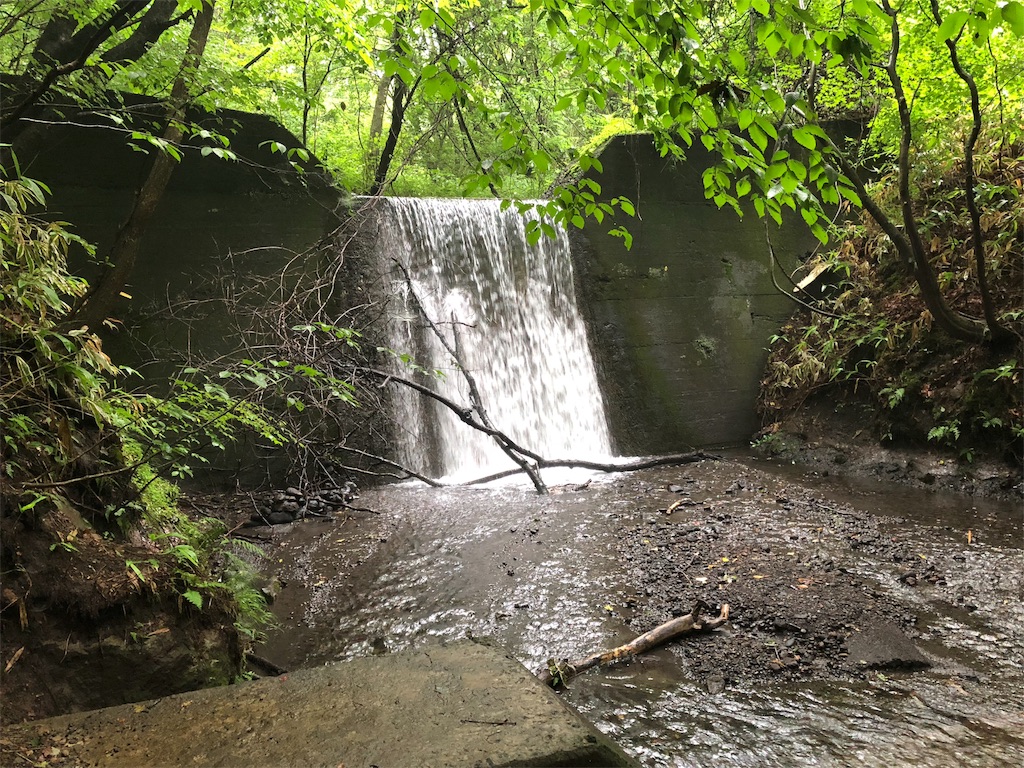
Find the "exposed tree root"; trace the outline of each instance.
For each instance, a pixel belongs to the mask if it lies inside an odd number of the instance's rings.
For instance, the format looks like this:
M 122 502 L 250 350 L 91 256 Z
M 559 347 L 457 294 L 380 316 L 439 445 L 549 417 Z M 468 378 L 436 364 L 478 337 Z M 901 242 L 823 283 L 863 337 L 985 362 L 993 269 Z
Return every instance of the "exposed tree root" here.
M 541 681 L 553 688 L 564 687 L 568 679 L 592 667 L 608 664 L 641 654 L 684 635 L 712 630 L 724 624 L 728 620 L 730 608 L 727 604 L 721 606 L 719 616 L 701 621 L 701 612 L 711 606 L 700 600 L 690 613 L 673 619 L 639 636 L 629 643 L 610 650 L 600 651 L 575 661 L 549 659 L 547 667 L 538 670 L 537 675 Z

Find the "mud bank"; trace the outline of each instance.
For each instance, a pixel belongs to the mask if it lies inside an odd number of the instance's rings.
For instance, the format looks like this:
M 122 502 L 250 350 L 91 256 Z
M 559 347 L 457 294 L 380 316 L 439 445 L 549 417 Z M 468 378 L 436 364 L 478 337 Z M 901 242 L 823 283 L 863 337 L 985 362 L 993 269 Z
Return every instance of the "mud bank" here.
M 1006 651 L 1016 665 L 1020 663 L 1006 630 L 1020 631 L 1020 612 L 1009 603 L 1021 577 L 1020 520 L 1002 519 L 999 512 L 970 497 L 934 496 L 932 510 L 914 509 L 913 492 L 861 480 L 848 487 L 864 501 L 857 506 L 837 500 L 793 471 L 790 479 L 775 466 L 769 473 L 751 464 L 739 464 L 731 483 L 699 472 L 683 472 L 663 487 L 641 484 L 638 489 L 662 503 L 624 531 L 619 547 L 637 594 L 628 600 L 630 625 L 640 632 L 690 609 L 697 599 L 732 606 L 730 629 L 673 646 L 691 674 L 712 689 L 734 679 L 838 680 L 869 679 L 894 671 L 905 672 L 937 665 L 953 677 L 976 677 L 978 672 L 960 667 L 952 648 L 944 648 L 942 632 L 927 629 L 923 612 L 950 614 L 990 639 L 992 652 Z
M 763 457 L 793 463 L 820 474 L 865 478 L 925 490 L 946 492 L 1014 501 L 1024 505 L 1024 473 L 1020 466 L 982 453 L 968 461 L 947 451 L 930 450 L 925 447 L 879 442 L 870 426 L 877 417 L 877 409 L 861 403 L 832 404 L 812 401 L 773 426 L 772 431 L 764 434 L 755 442 L 755 451 Z

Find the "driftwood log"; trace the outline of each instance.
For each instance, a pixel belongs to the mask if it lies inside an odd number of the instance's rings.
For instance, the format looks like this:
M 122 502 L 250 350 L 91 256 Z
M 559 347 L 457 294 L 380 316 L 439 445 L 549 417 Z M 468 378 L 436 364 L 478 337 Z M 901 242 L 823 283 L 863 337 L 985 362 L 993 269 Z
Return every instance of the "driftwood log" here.
M 639 655 L 684 635 L 712 630 L 724 624 L 729 618 L 729 604 L 722 605 L 718 616 L 701 621 L 701 613 L 711 606 L 700 600 L 689 614 L 675 618 L 639 636 L 629 643 L 610 650 L 600 651 L 575 661 L 549 659 L 546 667 L 537 671 L 537 675 L 541 681 L 553 688 L 564 687 L 570 678 L 592 667 L 609 664 Z

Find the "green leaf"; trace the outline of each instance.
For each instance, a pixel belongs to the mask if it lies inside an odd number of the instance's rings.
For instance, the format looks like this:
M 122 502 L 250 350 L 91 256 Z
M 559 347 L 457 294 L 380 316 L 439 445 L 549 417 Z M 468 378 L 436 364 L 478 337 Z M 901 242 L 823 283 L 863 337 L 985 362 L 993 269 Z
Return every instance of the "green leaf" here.
M 761 151 L 763 152 L 767 149 L 768 143 L 768 139 L 766 135 L 756 123 L 752 123 L 749 128 L 750 137 Z
M 966 22 L 970 18 L 970 13 L 966 11 L 958 11 L 948 15 L 943 21 L 939 28 L 938 35 L 940 41 L 948 40 L 957 37 Z
M 1014 0 L 1010 0 L 1001 10 L 1001 14 L 1004 21 L 1011 29 L 1016 36 L 1024 36 L 1024 5 Z
M 811 133 L 806 127 L 798 127 L 793 130 L 792 135 L 796 142 L 808 149 L 815 149 L 816 145 L 815 137 Z
M 201 594 L 195 590 L 187 590 L 181 596 L 199 609 L 202 609 L 203 602 Z

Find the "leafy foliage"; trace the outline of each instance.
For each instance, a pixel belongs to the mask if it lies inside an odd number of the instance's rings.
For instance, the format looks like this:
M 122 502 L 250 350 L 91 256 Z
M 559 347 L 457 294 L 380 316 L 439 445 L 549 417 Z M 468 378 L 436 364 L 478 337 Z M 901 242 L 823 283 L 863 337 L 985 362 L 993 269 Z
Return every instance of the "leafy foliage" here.
M 85 291 L 85 282 L 67 274 L 67 252 L 72 245 L 89 247 L 59 223 L 41 221 L 27 212 L 45 203 L 45 187 L 26 178 L 0 181 L 0 240 L 3 244 L 0 266 L 0 431 L 3 435 L 0 504 L 3 514 L 30 528 L 52 509 L 73 509 L 93 527 L 111 537 L 125 537 L 141 525 L 164 548 L 152 557 L 134 556 L 123 561 L 127 578 L 141 585 L 165 562 L 173 563 L 176 585 L 184 602 L 201 608 L 206 594 L 235 617 L 240 631 L 253 638 L 270 619 L 251 572 L 226 538 L 224 525 L 216 520 L 193 521 L 177 508 L 177 487 L 164 478 L 190 474 L 192 462 L 205 460 L 199 450 L 209 444 L 222 448 L 240 425 L 278 439 L 281 433 L 259 408 L 229 395 L 221 385 L 181 385 L 171 397 L 133 396 L 116 385 L 116 378 L 125 374 L 106 357 L 95 334 L 60 328 L 73 300 Z M 76 529 L 56 532 L 51 551 L 76 552 L 83 544 Z
M 774 422 L 815 396 L 866 401 L 877 405 L 877 423 L 872 426 L 881 438 L 917 443 L 930 442 L 968 458 L 984 454 L 1024 459 L 1020 452 L 1024 429 L 1024 414 L 1019 397 L 1024 377 L 1019 344 L 990 348 L 975 348 L 953 340 L 936 328 L 914 285 L 891 257 L 886 236 L 869 217 L 847 227 L 841 248 L 820 257 L 839 281 L 839 294 L 831 308 L 835 316 L 802 314 L 774 338 L 760 403 L 766 421 Z M 1024 197 L 1020 183 L 1022 165 L 1018 153 L 984 156 L 981 188 L 992 204 L 984 226 L 993 234 L 986 242 L 986 257 L 996 285 L 996 302 L 1002 322 L 1020 324 L 1024 277 Z M 971 289 L 974 278 L 969 246 L 971 224 L 957 198 L 963 195 L 953 172 L 922 189 L 922 209 L 919 214 L 947 291 L 955 305 L 969 311 L 978 302 Z M 892 194 L 892 178 L 885 178 L 875 193 L 882 198 Z

